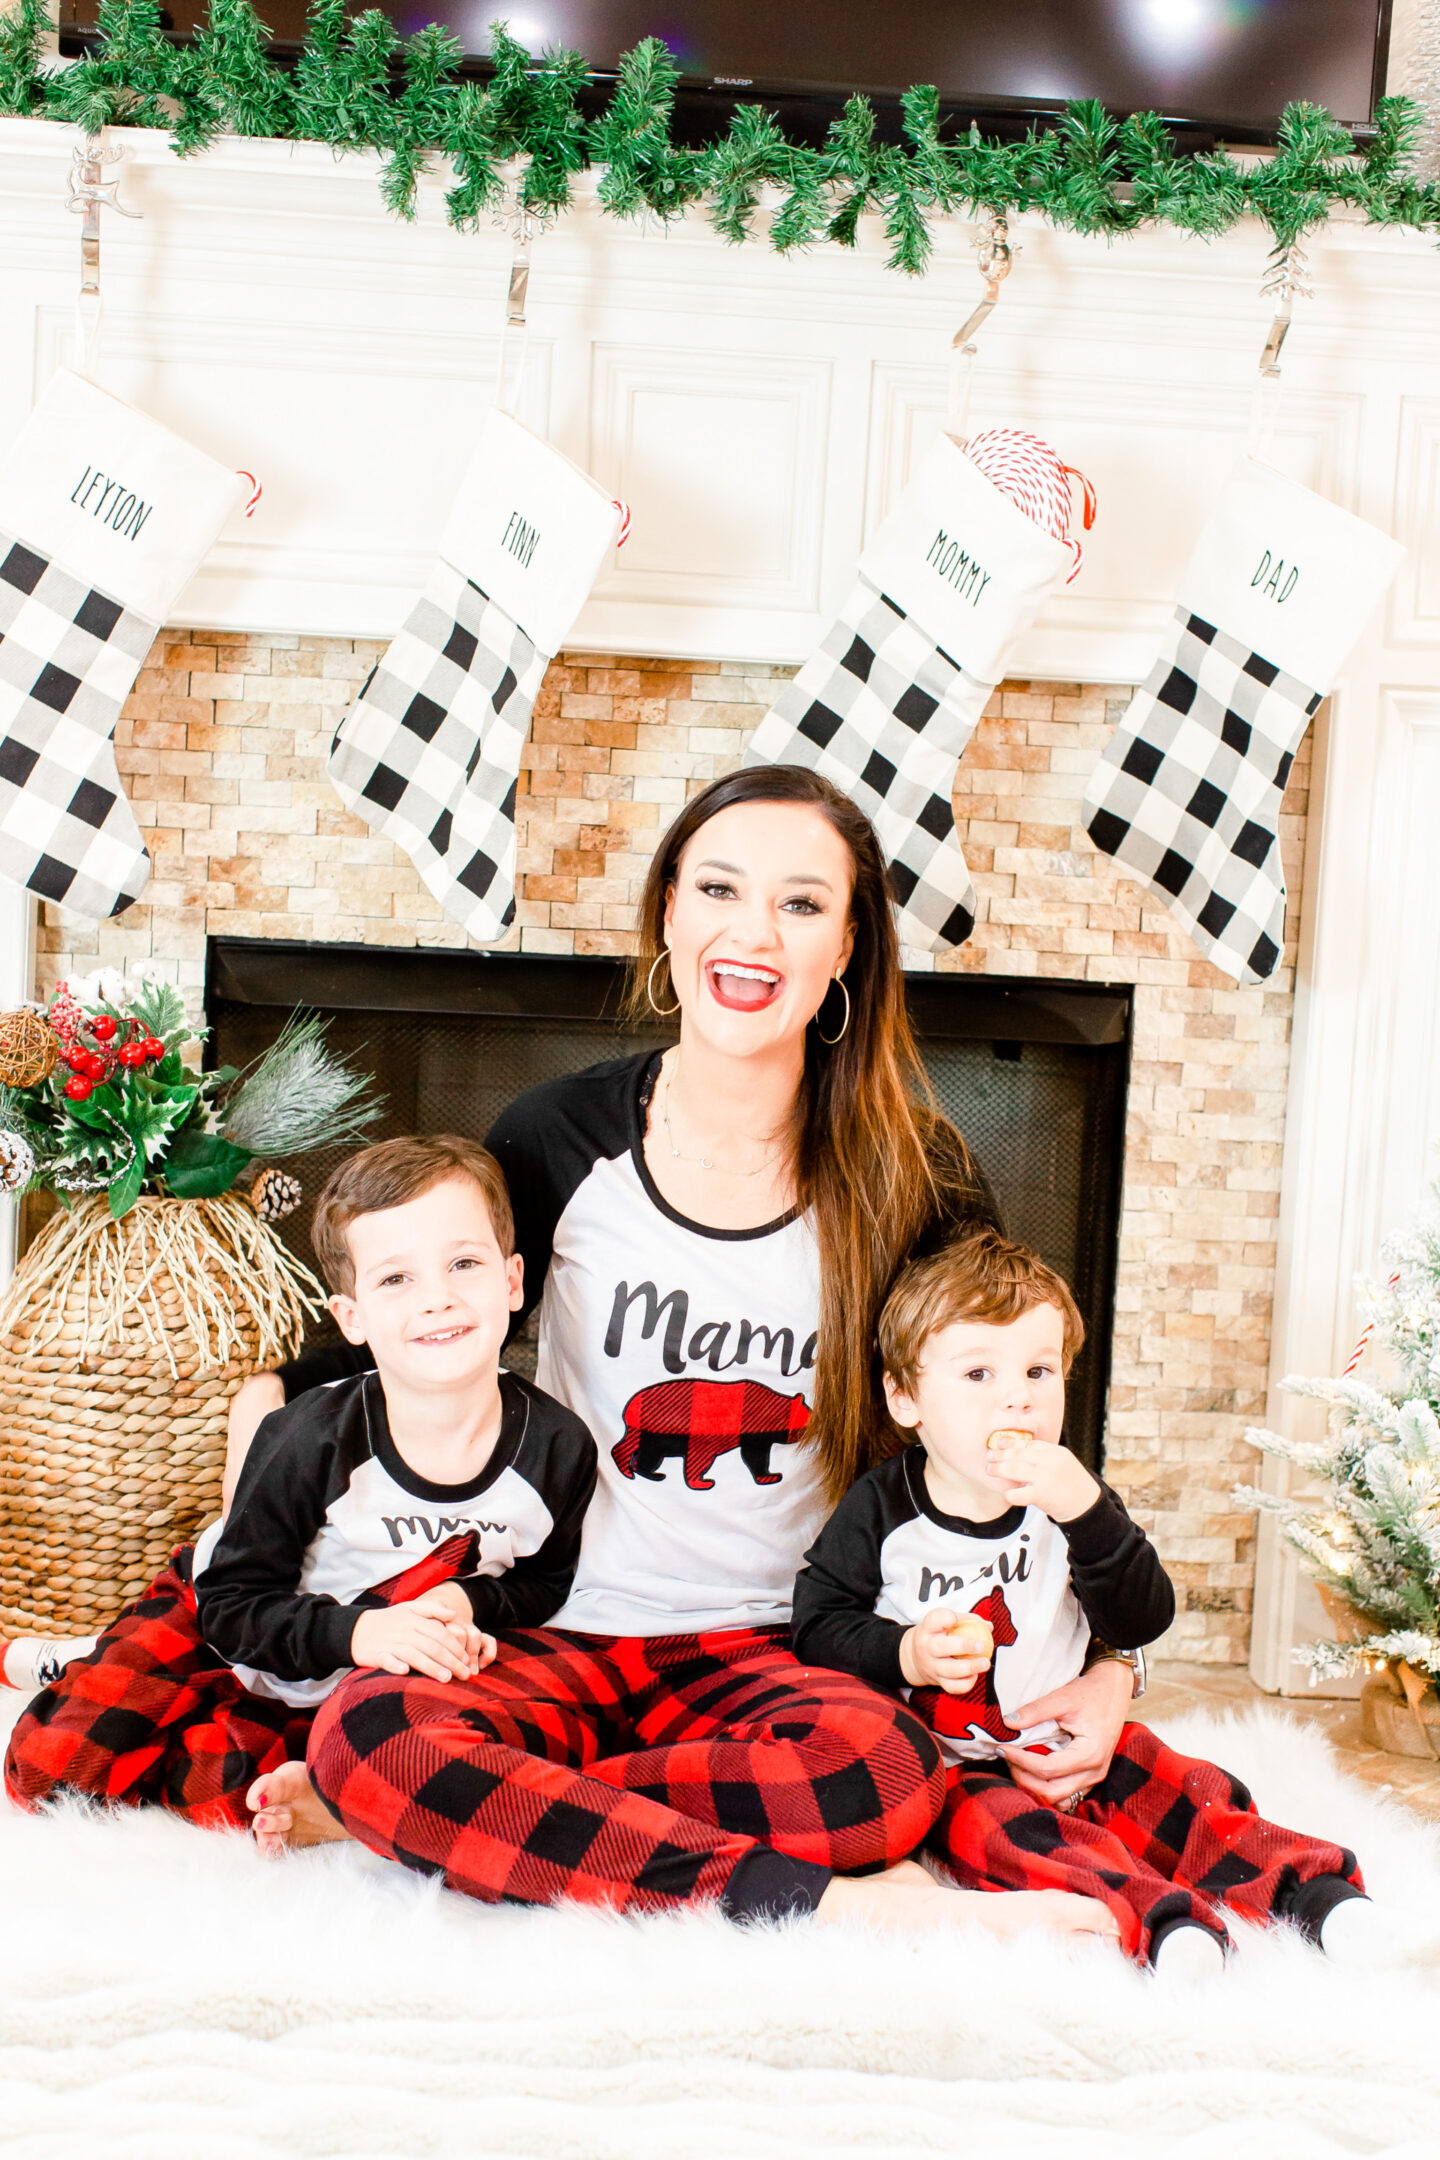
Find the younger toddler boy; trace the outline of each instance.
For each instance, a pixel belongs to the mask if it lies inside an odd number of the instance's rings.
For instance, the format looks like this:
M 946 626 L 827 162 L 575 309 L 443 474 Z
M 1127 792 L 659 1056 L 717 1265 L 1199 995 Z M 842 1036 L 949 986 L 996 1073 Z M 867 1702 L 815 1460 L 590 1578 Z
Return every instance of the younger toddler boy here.
M 596 1473 L 596 1446 L 579 1417 L 497 1363 L 522 1286 L 509 1197 L 499 1165 L 477 1142 L 447 1136 L 385 1140 L 348 1159 L 329 1179 L 316 1210 L 313 1239 L 337 1322 L 349 1341 L 369 1344 L 375 1370 L 303 1394 L 261 1422 L 228 1508 L 101 1637 L 92 1653 L 69 1662 L 17 1723 L 6 1762 L 6 1789 L 18 1804 L 34 1807 L 67 1790 L 113 1801 L 160 1804 L 203 1824 L 248 1826 L 254 1781 L 303 1758 L 313 1711 L 348 1670 L 361 1665 L 444 1680 L 472 1675 L 496 1656 L 496 1631 L 544 1624 L 566 1599 Z
M 797 1657 L 903 1691 L 935 1734 L 948 1765 L 948 1797 L 926 1847 L 969 1889 L 1063 1889 L 1103 1901 L 1118 1920 L 1123 1948 L 1138 1963 L 1217 1970 L 1228 1947 L 1227 1909 L 1254 1921 L 1288 1920 L 1328 1950 L 1372 1912 L 1351 1853 L 1262 1820 L 1243 1784 L 1221 1769 L 1166 1748 L 1143 1724 L 1126 1723 L 1105 1778 L 1061 1809 L 1029 1796 L 1010 1774 L 1024 1747 L 1062 1747 L 1068 1737 L 1053 1724 L 1025 1727 L 1022 1711 L 1080 1674 L 1094 1641 L 1131 1648 L 1156 1639 L 1173 1619 L 1174 1593 L 1156 1554 L 1117 1496 L 1061 1444 L 1066 1379 L 1084 1330 L 1068 1286 L 1029 1250 L 987 1230 L 913 1263 L 900 1276 L 880 1317 L 880 1349 L 891 1416 L 916 1441 L 857 1481 L 820 1534 L 797 1581 L 792 1638 Z

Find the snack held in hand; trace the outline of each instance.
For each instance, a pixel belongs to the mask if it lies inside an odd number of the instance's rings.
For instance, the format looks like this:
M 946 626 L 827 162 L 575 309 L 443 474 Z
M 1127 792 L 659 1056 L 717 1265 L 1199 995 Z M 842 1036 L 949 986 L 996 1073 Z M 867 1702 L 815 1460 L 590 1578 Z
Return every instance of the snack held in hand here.
M 1034 1438 L 1033 1432 L 1027 1429 L 1017 1428 L 1000 1428 L 990 1433 L 985 1444 L 988 1451 L 1003 1451 L 1018 1445 L 1028 1442 Z

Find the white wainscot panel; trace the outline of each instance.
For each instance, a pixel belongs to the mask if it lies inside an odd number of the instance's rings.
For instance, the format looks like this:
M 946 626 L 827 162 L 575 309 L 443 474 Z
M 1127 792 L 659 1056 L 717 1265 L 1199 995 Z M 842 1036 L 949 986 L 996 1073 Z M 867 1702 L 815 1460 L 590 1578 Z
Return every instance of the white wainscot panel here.
M 597 342 L 592 358 L 590 471 L 632 511 L 631 537 L 602 572 L 577 629 L 581 642 L 603 645 L 606 620 L 621 622 L 643 607 L 659 651 L 706 654 L 725 639 L 716 622 L 747 617 L 764 653 L 804 648 L 819 618 L 832 370 L 826 360 Z
M 1243 386 L 1172 383 L 1117 374 L 1102 379 L 1028 371 L 1017 358 L 1012 370 L 997 366 L 975 379 L 966 431 L 1014 427 L 1037 434 L 1097 487 L 1097 518 L 1088 535 L 1082 530 L 1080 490 L 1076 488 L 1074 534 L 1084 542 L 1084 561 L 1075 582 L 1051 597 L 1010 663 L 1012 673 L 1052 679 L 1143 680 L 1173 608 L 1194 540 L 1221 497 L 1227 476 L 1247 447 L 1252 409 L 1251 392 Z M 881 524 L 946 420 L 946 377 L 940 368 L 880 362 L 872 370 L 871 457 L 866 500 L 866 538 Z M 1363 400 L 1358 395 L 1293 391 L 1279 401 L 1259 447 L 1264 460 L 1344 507 L 1354 508 Z
M 104 321 L 104 387 L 157 416 L 220 461 L 254 473 L 263 490 L 251 516 L 237 510 L 171 616 L 180 627 L 224 627 L 262 623 L 266 628 L 317 634 L 389 635 L 427 575 L 458 481 L 494 393 L 500 350 L 499 336 L 415 332 L 331 321 L 142 315 L 109 309 Z M 73 311 L 41 305 L 35 320 L 36 387 L 72 355 Z M 531 339 L 519 415 L 543 433 L 547 425 L 552 354 L 549 342 Z M 453 455 L 435 456 L 437 439 L 454 444 Z
M 1404 646 L 1432 646 L 1440 641 L 1440 398 L 1402 397 L 1396 478 L 1395 535 L 1410 550 L 1392 589 L 1390 608 L 1391 642 Z

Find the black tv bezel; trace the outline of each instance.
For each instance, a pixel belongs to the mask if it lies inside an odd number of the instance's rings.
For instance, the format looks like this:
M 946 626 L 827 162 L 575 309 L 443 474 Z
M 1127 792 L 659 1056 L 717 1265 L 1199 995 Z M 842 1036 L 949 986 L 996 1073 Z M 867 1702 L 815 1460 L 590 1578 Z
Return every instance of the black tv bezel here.
M 677 88 L 674 134 L 677 143 L 695 148 L 724 135 L 736 110 L 749 103 L 766 108 L 796 141 L 818 144 L 847 99 L 862 94 L 874 108 L 881 140 L 899 141 L 901 130 L 901 90 L 854 84 L 829 84 L 765 77 L 746 79 L 682 75 Z M 985 135 L 1004 142 L 1021 138 L 1033 126 L 1043 131 L 1063 120 L 1066 102 L 1040 99 L 1018 102 L 978 95 L 967 99 L 941 99 L 942 129 L 958 132 L 976 123 Z M 1263 125 L 1232 121 L 1221 116 L 1163 111 L 1159 113 L 1178 151 L 1202 152 L 1226 144 L 1249 148 L 1275 147 L 1280 115 Z M 1358 145 L 1375 137 L 1374 109 L 1386 90 L 1394 0 L 1380 0 L 1371 81 L 1369 121 L 1344 124 Z M 96 48 L 99 32 L 76 22 L 76 0 L 60 0 L 59 38 L 62 57 L 76 57 Z M 595 69 L 580 102 L 587 116 L 600 113 L 619 78 L 614 70 Z M 467 55 L 457 71 L 462 79 L 485 82 L 494 72 L 486 57 Z M 302 48 L 293 40 L 274 39 L 268 49 L 279 63 L 291 65 Z M 1106 107 L 1119 120 L 1138 108 Z M 193 42 L 188 34 L 175 34 L 178 45 Z

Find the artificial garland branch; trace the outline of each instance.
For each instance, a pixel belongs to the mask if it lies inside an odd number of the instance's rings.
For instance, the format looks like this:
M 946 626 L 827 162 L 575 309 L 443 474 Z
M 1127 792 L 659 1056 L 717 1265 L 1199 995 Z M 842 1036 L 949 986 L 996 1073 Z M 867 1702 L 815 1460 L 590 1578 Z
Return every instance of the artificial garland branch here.
M 1071 104 L 1059 121 L 1010 144 L 943 135 L 936 89 L 918 85 L 902 97 L 902 142 L 879 142 L 867 99 L 850 98 L 818 148 L 792 142 L 763 106 L 741 104 L 720 141 L 691 149 L 672 139 L 677 70 L 662 41 L 648 38 L 623 58 L 605 109 L 587 120 L 580 103 L 592 80 L 581 55 L 557 49 L 536 59 L 499 24 L 492 27 L 492 77 L 484 86 L 460 78 L 461 44 L 433 23 L 405 39 L 377 9 L 350 18 L 343 0 L 312 0 L 304 47 L 291 69 L 269 58 L 266 29 L 247 0 L 212 0 L 207 28 L 187 47 L 165 38 L 158 0 L 100 0 L 98 48 L 57 68 L 45 60 L 52 24 L 46 0 L 19 0 L 0 22 L 0 115 L 40 117 L 96 131 L 107 124 L 170 130 L 177 155 L 191 155 L 223 133 L 316 141 L 382 156 L 381 193 L 394 214 L 413 217 L 418 183 L 436 161 L 447 160 L 455 179 L 445 198 L 450 223 L 468 230 L 504 199 L 505 167 L 520 160 L 519 208 L 545 219 L 570 205 L 576 173 L 600 167 L 599 202 L 609 215 L 671 220 L 698 204 L 729 243 L 763 237 L 781 254 L 827 241 L 853 247 L 862 214 L 882 219 L 893 268 L 917 275 L 927 267 L 936 217 L 1034 211 L 1060 229 L 1115 237 L 1161 223 L 1209 239 L 1254 214 L 1285 248 L 1341 207 L 1373 223 L 1440 233 L 1440 187 L 1415 176 L 1411 158 L 1426 116 L 1418 105 L 1397 96 L 1379 101 L 1374 135 L 1362 151 L 1330 113 L 1304 102 L 1285 108 L 1275 156 L 1242 162 L 1222 152 L 1178 157 L 1160 117 L 1146 112 L 1119 122 L 1094 100 Z M 761 224 L 765 191 L 779 191 L 780 206 Z

